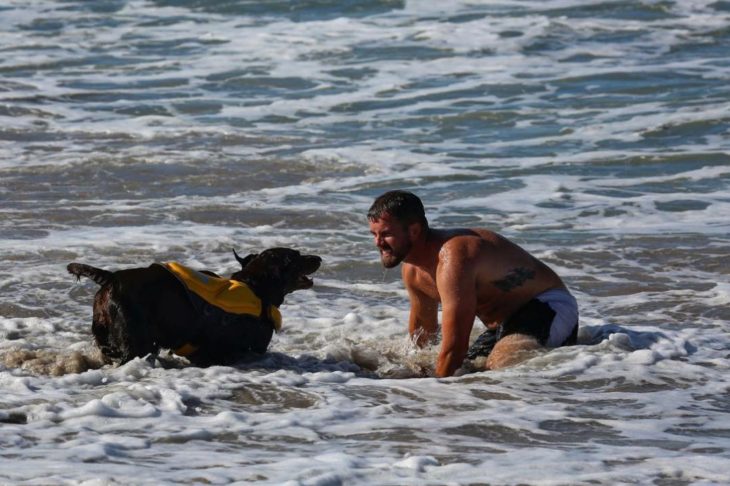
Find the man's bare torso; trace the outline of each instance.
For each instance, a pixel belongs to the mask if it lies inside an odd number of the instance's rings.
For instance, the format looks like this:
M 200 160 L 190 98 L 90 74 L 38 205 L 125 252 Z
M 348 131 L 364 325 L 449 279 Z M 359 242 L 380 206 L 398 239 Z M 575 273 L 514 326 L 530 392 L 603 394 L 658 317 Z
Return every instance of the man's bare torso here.
M 537 295 L 547 290 L 555 288 L 564 288 L 564 284 L 555 272 L 521 248 L 498 234 L 485 229 L 458 229 L 456 230 L 431 230 L 429 240 L 437 256 L 430 265 L 403 263 L 403 273 L 404 279 L 410 288 L 419 292 L 433 301 L 440 302 L 441 298 L 436 281 L 437 272 L 448 272 L 454 261 L 462 259 L 461 263 L 475 269 L 474 282 L 477 300 L 476 315 L 488 328 L 496 326 Z

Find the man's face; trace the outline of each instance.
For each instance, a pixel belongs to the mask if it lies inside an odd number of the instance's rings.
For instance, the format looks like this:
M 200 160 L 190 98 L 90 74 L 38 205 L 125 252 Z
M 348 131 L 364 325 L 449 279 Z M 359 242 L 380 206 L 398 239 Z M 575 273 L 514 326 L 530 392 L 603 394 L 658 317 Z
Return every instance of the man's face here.
M 383 213 L 379 219 L 375 220 L 369 220 L 370 231 L 374 238 L 375 245 L 379 249 L 382 263 L 385 268 L 393 268 L 402 262 L 409 252 L 412 246 L 412 241 L 408 232 L 400 222 L 387 213 Z

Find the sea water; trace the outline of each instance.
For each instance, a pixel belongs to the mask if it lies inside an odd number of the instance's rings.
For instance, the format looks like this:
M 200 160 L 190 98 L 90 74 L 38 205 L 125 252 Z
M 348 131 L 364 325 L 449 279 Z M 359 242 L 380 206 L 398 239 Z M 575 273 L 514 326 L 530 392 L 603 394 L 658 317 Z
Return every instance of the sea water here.
M 5 0 L 0 9 L 0 484 L 285 484 L 289 485 L 594 484 L 715 485 L 730 482 L 730 2 L 722 0 L 269 1 L 125 0 L 93 1 Z M 577 297 L 581 314 L 579 345 L 536 353 L 521 364 L 501 371 L 477 371 L 468 362 L 455 378 L 431 377 L 438 348 L 416 349 L 407 338 L 408 300 L 397 269 L 383 271 L 364 217 L 374 197 L 396 187 L 417 192 L 434 227 L 488 227 L 510 238 L 556 269 Z M 273 246 L 289 246 L 324 258 L 312 289 L 289 295 L 281 309 L 285 323 L 266 355 L 229 366 L 198 368 L 169 356 L 132 361 L 120 367 L 101 366 L 89 332 L 95 284 L 69 276 L 64 267 L 74 260 L 113 270 L 171 260 L 225 274 L 237 270 L 231 249 L 243 255 Z

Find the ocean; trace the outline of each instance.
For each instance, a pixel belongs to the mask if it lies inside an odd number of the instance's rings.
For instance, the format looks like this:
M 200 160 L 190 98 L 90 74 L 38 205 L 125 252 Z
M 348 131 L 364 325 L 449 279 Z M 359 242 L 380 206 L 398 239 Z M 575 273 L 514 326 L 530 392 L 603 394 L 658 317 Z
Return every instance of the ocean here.
M 722 485 L 730 483 L 730 4 L 723 0 L 456 0 L 450 2 L 387 0 L 178 0 L 4 0 L 0 12 L 0 484 L 59 485 L 261 484 L 266 485 Z M 397 269 L 383 270 L 364 215 L 375 197 L 394 188 L 418 193 L 433 227 L 488 227 L 511 239 L 558 271 L 579 301 L 582 322 L 578 345 L 538 352 L 516 367 L 480 372 L 466 363 L 459 376 L 437 380 L 431 373 L 438 346 L 417 350 L 407 338 L 408 300 Z M 95 283 L 76 281 L 64 268 L 73 260 L 112 270 L 171 261 L 228 275 L 238 268 L 232 249 L 243 255 L 278 245 L 323 257 L 313 288 L 288 295 L 281 309 L 285 323 L 266 354 L 230 366 L 194 367 L 172 357 L 137 359 L 118 367 L 99 365 L 90 330 Z M 484 329 L 477 321 L 472 338 Z

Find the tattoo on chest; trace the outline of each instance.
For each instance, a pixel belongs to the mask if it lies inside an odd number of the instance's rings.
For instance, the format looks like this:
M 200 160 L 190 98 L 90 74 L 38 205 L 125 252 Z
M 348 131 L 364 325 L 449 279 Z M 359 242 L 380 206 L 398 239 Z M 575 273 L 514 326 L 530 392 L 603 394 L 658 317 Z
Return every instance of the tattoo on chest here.
M 536 272 L 528 268 L 519 267 L 512 270 L 503 278 L 492 282 L 495 286 L 504 292 L 508 292 L 523 285 L 528 280 L 535 278 Z

